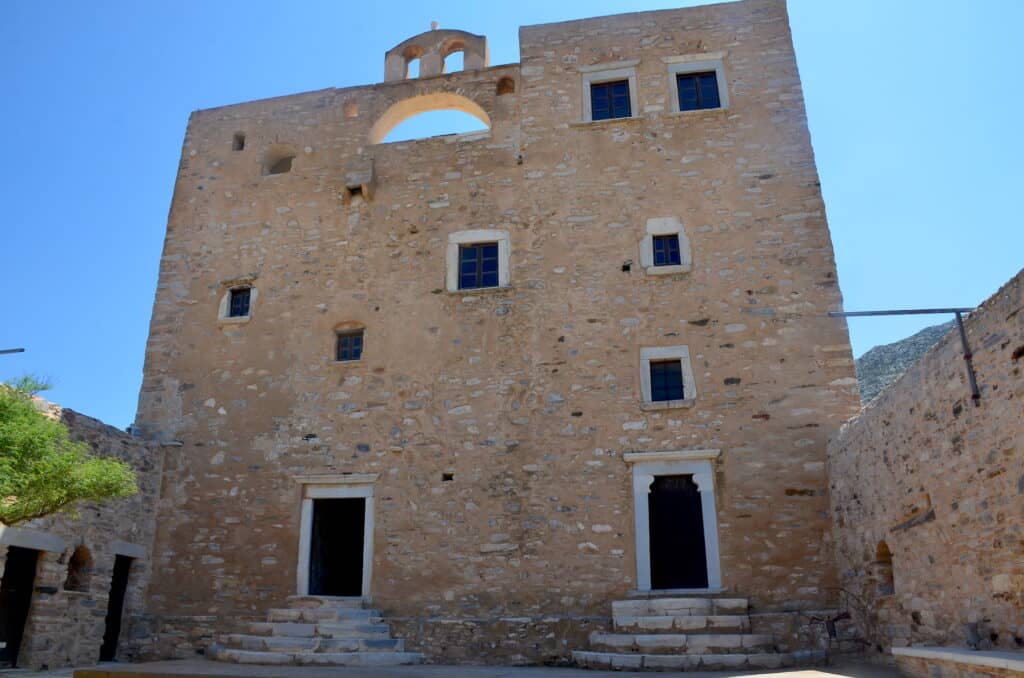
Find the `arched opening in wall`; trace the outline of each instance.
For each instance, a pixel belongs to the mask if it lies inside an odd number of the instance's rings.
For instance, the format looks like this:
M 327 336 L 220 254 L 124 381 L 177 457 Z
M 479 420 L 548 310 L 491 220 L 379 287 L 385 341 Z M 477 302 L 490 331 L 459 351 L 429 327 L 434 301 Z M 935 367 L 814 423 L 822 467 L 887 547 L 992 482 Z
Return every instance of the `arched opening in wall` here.
M 451 134 L 460 134 L 489 130 L 491 126 L 490 116 L 478 104 L 459 94 L 442 92 L 417 96 L 395 103 L 380 117 L 370 130 L 368 140 L 371 144 L 400 141 Z
M 886 542 L 883 540 L 878 543 L 876 550 L 875 560 L 873 564 L 873 577 L 876 587 L 876 593 L 879 597 L 894 595 L 895 591 L 894 584 L 893 561 L 892 553 Z
M 443 45 L 441 53 L 443 60 L 443 65 L 442 72 L 446 73 L 450 73 L 464 70 L 464 58 L 465 42 L 460 39 L 450 39 Z
M 513 78 L 508 76 L 503 76 L 498 81 L 496 87 L 496 95 L 499 96 L 507 95 L 515 93 L 515 82 Z
M 68 562 L 67 575 L 63 587 L 66 590 L 83 592 L 88 591 L 88 586 L 93 568 L 93 559 L 91 553 L 87 547 L 80 545 L 73 552 Z
M 451 73 L 464 70 L 464 53 L 462 50 L 458 50 L 451 53 L 445 57 L 443 72 L 446 73 Z
M 423 48 L 416 46 L 409 46 L 403 51 L 402 55 L 406 63 L 406 78 L 414 79 L 419 77 L 420 67 L 420 59 L 423 53 Z

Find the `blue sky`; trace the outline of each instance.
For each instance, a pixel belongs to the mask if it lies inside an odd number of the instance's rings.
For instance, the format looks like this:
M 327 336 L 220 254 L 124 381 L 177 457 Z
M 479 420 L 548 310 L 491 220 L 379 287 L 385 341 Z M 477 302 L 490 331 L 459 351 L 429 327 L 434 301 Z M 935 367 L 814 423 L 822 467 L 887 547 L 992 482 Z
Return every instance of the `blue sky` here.
M 0 114 L 8 156 L 0 165 L 3 218 L 0 224 L 0 348 L 26 347 L 25 354 L 0 356 L 0 380 L 33 371 L 56 382 L 48 398 L 123 428 L 134 416 L 164 229 L 185 125 L 191 110 L 322 88 L 373 83 L 382 80 L 384 50 L 437 22 L 488 36 L 494 65 L 518 60 L 517 26 L 622 12 L 705 3 L 648 1 L 388 2 L 69 1 L 7 0 L 0 10 Z M 789 12 L 847 310 L 978 304 L 1024 265 L 1024 228 L 1013 198 L 1024 182 L 1020 28 L 1024 23 L 1024 3 L 1008 0 L 938 1 L 930 0 L 791 0 Z M 851 320 L 855 354 L 944 319 L 936 318 Z M 462 121 L 442 115 L 403 132 L 417 134 L 451 131 Z

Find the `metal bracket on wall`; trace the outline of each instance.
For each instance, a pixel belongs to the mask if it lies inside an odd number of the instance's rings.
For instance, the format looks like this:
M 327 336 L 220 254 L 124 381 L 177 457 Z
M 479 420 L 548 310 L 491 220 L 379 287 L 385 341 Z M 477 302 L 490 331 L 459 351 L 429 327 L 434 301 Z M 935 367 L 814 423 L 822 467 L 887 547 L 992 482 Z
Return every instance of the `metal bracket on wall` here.
M 828 317 L 892 316 L 897 315 L 946 314 L 954 314 L 956 319 L 963 350 L 964 358 L 967 369 L 972 401 L 976 407 L 980 405 L 980 395 L 972 360 L 973 356 L 968 342 L 963 322 L 962 314 L 972 312 L 975 308 L 941 308 L 939 309 L 916 309 L 875 311 L 829 312 Z

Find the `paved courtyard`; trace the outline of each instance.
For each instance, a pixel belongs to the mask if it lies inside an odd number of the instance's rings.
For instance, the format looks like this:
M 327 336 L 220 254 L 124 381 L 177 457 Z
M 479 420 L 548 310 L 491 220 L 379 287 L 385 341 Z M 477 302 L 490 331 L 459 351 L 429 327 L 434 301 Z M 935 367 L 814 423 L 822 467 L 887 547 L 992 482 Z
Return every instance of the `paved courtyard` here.
M 105 664 L 93 667 L 37 672 L 20 670 L 0 672 L 4 678 L 274 678 L 325 678 L 339 676 L 368 676 L 372 678 L 444 678 L 448 676 L 463 678 L 607 678 L 612 676 L 643 675 L 636 672 L 618 671 L 612 672 L 554 667 L 451 666 L 429 665 L 390 667 L 281 667 L 226 664 L 202 660 L 181 660 L 136 664 Z M 897 678 L 901 674 L 894 668 L 864 663 L 849 663 L 837 666 L 812 669 L 799 669 L 762 673 L 740 672 L 686 672 L 686 676 L 694 678 L 725 678 L 729 676 L 804 678 Z

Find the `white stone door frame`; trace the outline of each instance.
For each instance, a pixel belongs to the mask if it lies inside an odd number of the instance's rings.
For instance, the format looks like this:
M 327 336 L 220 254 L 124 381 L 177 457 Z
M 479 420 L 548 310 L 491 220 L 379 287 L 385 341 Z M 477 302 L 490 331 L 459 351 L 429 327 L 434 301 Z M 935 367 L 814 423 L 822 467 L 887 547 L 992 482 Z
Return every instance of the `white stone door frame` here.
M 365 498 L 361 598 L 368 603 L 371 599 L 370 587 L 372 580 L 374 522 L 374 485 L 380 474 L 349 474 L 347 475 L 315 475 L 295 476 L 295 480 L 302 485 L 302 495 L 300 521 L 298 562 L 296 576 L 296 590 L 298 595 L 309 595 L 309 574 L 314 500 L 330 498 Z
M 624 461 L 632 466 L 635 526 L 635 541 L 637 572 L 637 589 L 641 592 L 651 592 L 650 530 L 648 497 L 651 485 L 657 476 L 681 475 L 692 475 L 700 493 L 704 533 L 708 584 L 707 589 L 692 589 L 691 592 L 717 592 L 722 590 L 714 479 L 713 462 L 720 454 L 719 450 L 701 449 L 658 452 L 628 453 L 623 456 Z

